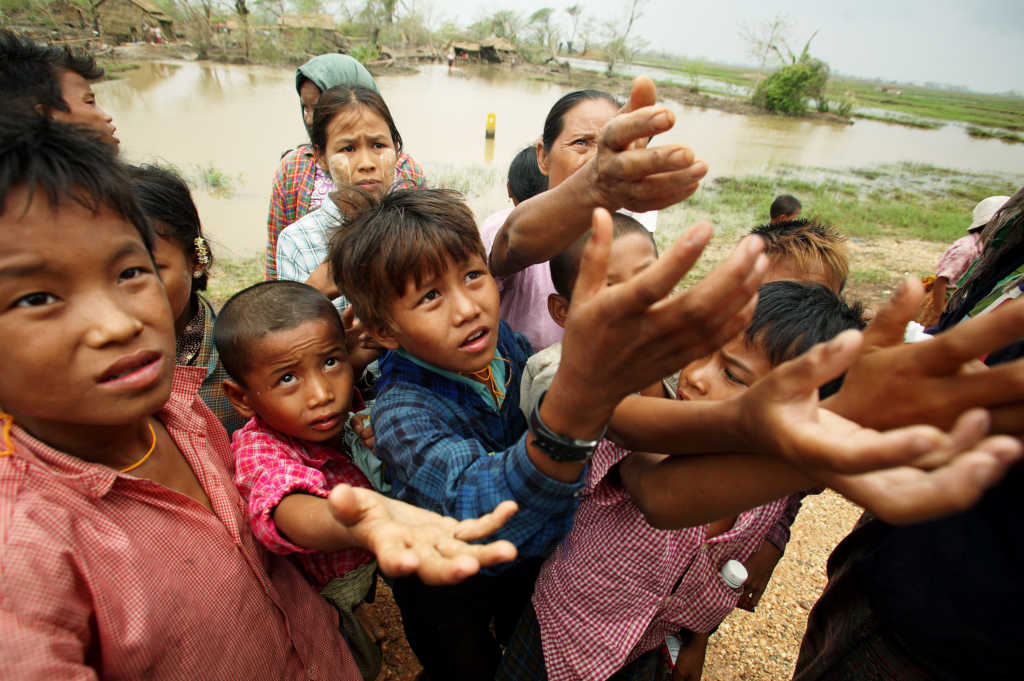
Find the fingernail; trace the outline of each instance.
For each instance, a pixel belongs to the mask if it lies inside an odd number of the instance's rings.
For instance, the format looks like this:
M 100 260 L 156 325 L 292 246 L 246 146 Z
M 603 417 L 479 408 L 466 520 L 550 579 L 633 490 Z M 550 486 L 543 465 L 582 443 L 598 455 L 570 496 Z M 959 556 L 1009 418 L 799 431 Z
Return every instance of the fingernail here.
M 652 120 L 652 123 L 659 128 L 671 126 L 672 122 L 670 115 L 666 112 L 663 111 L 655 115 Z
M 669 155 L 668 160 L 674 165 L 681 167 L 685 167 L 692 164 L 692 154 L 687 148 L 681 148 L 674 151 Z

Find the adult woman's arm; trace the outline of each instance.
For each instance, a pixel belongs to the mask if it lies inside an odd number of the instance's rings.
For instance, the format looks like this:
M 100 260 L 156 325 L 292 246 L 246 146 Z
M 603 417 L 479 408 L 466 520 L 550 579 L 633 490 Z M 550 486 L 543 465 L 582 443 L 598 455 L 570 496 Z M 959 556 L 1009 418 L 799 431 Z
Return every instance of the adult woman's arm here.
M 653 148 L 640 148 L 651 136 L 670 130 L 674 123 L 674 114 L 665 107 L 655 106 L 656 90 L 651 79 L 640 77 L 635 80 L 629 103 L 601 130 L 596 154 L 577 171 L 560 184 L 518 205 L 509 216 L 496 237 L 490 256 L 490 267 L 494 276 L 506 276 L 533 264 L 546 261 L 567 247 L 589 228 L 593 209 L 603 207 L 613 212 L 622 208 L 640 211 L 660 209 L 681 201 L 692 194 L 707 171 L 706 163 L 695 159 L 692 150 L 680 145 L 666 145 Z

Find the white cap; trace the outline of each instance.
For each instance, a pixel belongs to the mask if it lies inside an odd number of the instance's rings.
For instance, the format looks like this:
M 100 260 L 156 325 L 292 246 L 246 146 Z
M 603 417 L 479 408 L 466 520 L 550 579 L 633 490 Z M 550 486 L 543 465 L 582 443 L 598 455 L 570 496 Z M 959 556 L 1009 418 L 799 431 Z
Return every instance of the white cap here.
M 742 563 L 734 559 L 730 559 L 721 567 L 720 574 L 724 582 L 732 589 L 737 590 L 741 588 L 748 578 L 748 571 Z
M 991 196 L 980 201 L 973 210 L 972 221 L 971 225 L 967 231 L 970 232 L 985 227 L 998 210 L 1011 198 L 1008 196 Z

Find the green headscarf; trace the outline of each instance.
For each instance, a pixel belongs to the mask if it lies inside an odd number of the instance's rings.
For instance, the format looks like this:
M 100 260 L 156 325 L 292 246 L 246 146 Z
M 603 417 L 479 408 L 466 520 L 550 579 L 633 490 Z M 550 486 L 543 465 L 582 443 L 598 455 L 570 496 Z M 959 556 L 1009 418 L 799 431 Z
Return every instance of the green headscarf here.
M 295 84 L 297 93 L 303 80 L 311 80 L 322 92 L 339 85 L 358 85 L 380 92 L 372 76 L 359 61 L 347 55 L 339 54 L 324 54 L 311 59 L 297 69 Z

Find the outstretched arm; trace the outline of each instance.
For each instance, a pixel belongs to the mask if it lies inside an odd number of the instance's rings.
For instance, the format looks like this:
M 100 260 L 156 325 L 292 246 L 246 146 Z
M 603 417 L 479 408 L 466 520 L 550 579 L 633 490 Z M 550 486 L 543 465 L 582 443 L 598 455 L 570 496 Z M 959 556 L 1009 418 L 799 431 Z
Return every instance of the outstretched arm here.
M 651 148 L 640 148 L 649 137 L 670 130 L 675 120 L 672 110 L 656 105 L 656 89 L 650 78 L 639 77 L 634 82 L 629 103 L 601 130 L 597 153 L 576 172 L 559 185 L 520 204 L 510 214 L 494 241 L 490 256 L 490 269 L 495 276 L 507 276 L 534 264 L 544 262 L 565 249 L 590 227 L 592 211 L 600 206 L 613 212 L 623 208 L 642 211 L 664 208 L 679 202 L 694 193 L 708 169 L 706 163 L 696 160 L 691 149 L 678 145 L 667 145 Z
M 747 326 L 756 302 L 756 292 L 767 265 L 760 239 L 753 237 L 741 241 L 730 257 L 702 281 L 684 293 L 670 295 L 673 288 L 695 262 L 712 235 L 709 224 L 698 224 L 688 230 L 655 264 L 622 284 L 606 287 L 605 276 L 611 243 L 611 216 L 603 209 L 594 210 L 594 232 L 584 251 L 563 340 L 562 361 L 541 407 L 541 418 L 555 432 L 584 441 L 599 436 L 615 407 L 625 396 L 647 386 L 678 367 L 707 354 Z M 530 446 L 530 455 L 536 466 L 553 478 L 565 480 L 578 478 L 580 465 L 556 464 Z
M 498 530 L 517 509 L 513 502 L 503 502 L 492 512 L 476 518 L 459 521 L 384 496 L 372 490 L 339 484 L 324 498 L 303 494 L 293 494 L 283 498 L 274 513 L 274 519 L 280 530 L 298 545 L 322 551 L 356 547 L 365 549 L 375 554 L 382 572 L 389 577 L 416 574 L 427 584 L 448 584 L 457 582 L 477 572 L 480 568 L 513 560 L 517 549 L 508 541 L 498 541 L 485 544 L 469 544 Z
M 993 432 L 1022 436 L 1024 432 L 1024 358 L 979 371 L 972 371 L 966 365 L 977 365 L 975 360 L 1024 337 L 1024 302 L 1009 303 L 990 313 L 960 324 L 923 343 L 906 344 L 902 342 L 903 329 L 916 312 L 923 294 L 920 282 L 908 278 L 888 304 L 882 308 L 865 331 L 862 349 L 851 366 L 838 393 L 824 402 L 825 407 L 859 423 L 877 428 L 890 428 L 913 423 L 928 423 L 947 429 L 961 413 L 972 407 L 983 407 L 991 412 Z

